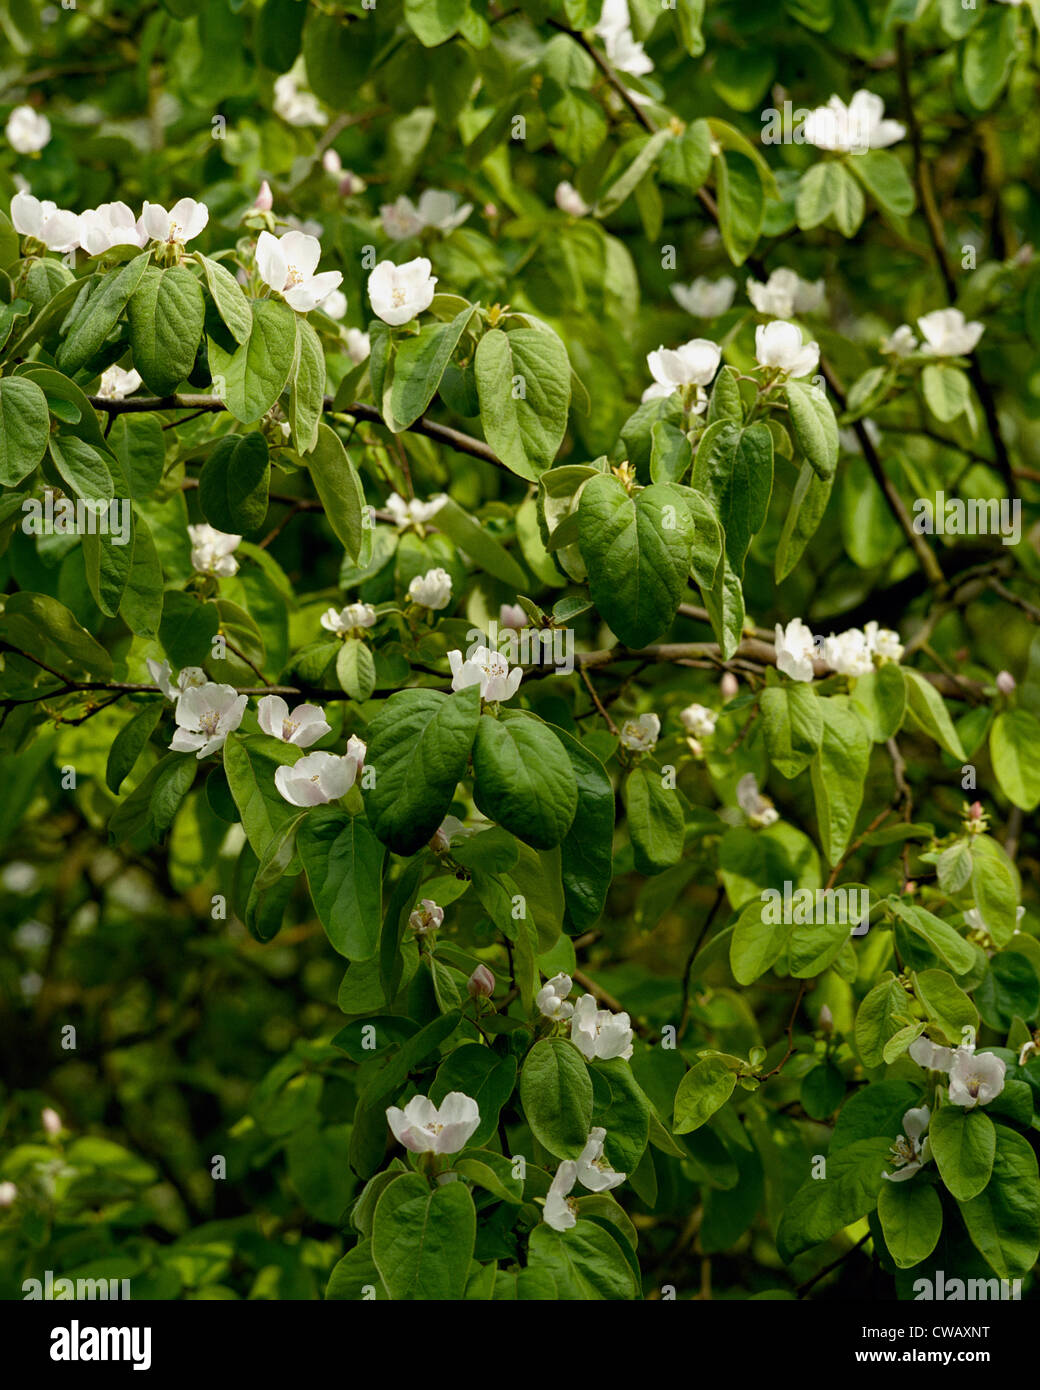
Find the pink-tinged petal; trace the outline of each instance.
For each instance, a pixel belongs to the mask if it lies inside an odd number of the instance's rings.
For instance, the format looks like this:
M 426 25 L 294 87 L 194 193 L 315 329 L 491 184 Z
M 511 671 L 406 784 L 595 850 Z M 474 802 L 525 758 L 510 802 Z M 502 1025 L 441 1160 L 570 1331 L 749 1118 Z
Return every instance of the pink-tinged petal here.
M 282 739 L 282 724 L 288 716 L 288 703 L 280 696 L 274 695 L 262 697 L 258 703 L 258 722 L 262 731 L 270 736 Z

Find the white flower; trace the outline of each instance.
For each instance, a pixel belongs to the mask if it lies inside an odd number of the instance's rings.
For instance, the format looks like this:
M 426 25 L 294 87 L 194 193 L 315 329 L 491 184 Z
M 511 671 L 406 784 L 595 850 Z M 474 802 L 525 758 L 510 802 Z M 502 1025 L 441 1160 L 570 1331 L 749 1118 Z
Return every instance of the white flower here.
M 543 1212 L 543 1221 L 553 1229 L 562 1232 L 575 1226 L 577 1219 L 577 1210 L 575 1201 L 569 1196 L 577 1180 L 578 1163 L 573 1160 L 565 1160 L 560 1163 L 545 1200 Z
M 989 935 L 989 929 L 977 908 L 973 908 L 963 912 L 963 917 L 966 924 L 971 930 L 981 931 Z M 1025 906 L 1019 905 L 1016 909 L 1016 922 L 1021 922 L 1025 912 Z M 1020 929 L 1017 925 L 1013 934 L 1020 934 Z
M 749 772 L 743 776 L 737 784 L 736 793 L 738 804 L 748 818 L 749 824 L 755 828 L 763 828 L 776 822 L 780 818 L 771 800 L 760 793 L 755 773 Z
M 725 275 L 714 282 L 705 277 L 697 277 L 689 285 L 677 284 L 671 286 L 671 293 L 678 304 L 692 315 L 707 319 L 716 317 L 731 308 L 736 289 L 736 282 L 732 277 Z
M 569 181 L 562 181 L 556 186 L 554 197 L 556 205 L 561 211 L 575 217 L 585 217 L 591 210 L 591 206 L 589 206 Z
M 519 665 L 510 671 L 506 655 L 479 645 L 465 660 L 461 651 L 457 649 L 447 653 L 452 675 L 452 689 L 457 692 L 475 684 L 480 686 L 481 697 L 490 702 L 500 702 L 512 698 L 519 687 L 523 672 Z
M 329 148 L 323 153 L 322 160 L 322 166 L 325 172 L 334 177 L 339 177 L 342 172 L 342 162 L 339 153 L 333 148 Z
M 113 202 L 99 205 L 96 209 L 84 211 L 80 216 L 80 245 L 89 257 L 97 256 L 117 246 L 128 245 L 144 247 L 145 237 L 128 205 L 122 202 Z
M 949 1098 L 951 1103 L 970 1109 L 979 1104 L 984 1105 L 998 1096 L 1004 1089 L 1006 1062 L 992 1053 L 976 1053 L 972 1047 L 957 1047 L 949 1073 Z
M 518 631 L 523 631 L 527 621 L 527 614 L 520 604 L 501 604 L 499 615 L 499 627 L 508 628 Z
M 364 603 L 347 604 L 340 611 L 331 606 L 320 618 L 322 628 L 341 637 L 372 627 L 378 620 L 378 615 L 374 606 Z
M 416 604 L 431 610 L 438 610 L 446 607 L 450 602 L 452 586 L 451 578 L 443 568 L 437 567 L 427 571 L 424 575 L 413 578 L 407 592 L 407 597 Z
M 888 629 L 881 629 L 874 620 L 865 625 L 864 634 L 868 650 L 872 655 L 877 655 L 884 661 L 900 662 L 905 648 L 900 642 L 898 633 Z
M 631 750 L 641 752 L 650 751 L 656 746 L 660 732 L 660 719 L 655 713 L 645 713 L 637 718 L 626 720 L 621 728 L 620 739 L 622 745 Z
M 59 1114 L 52 1107 L 45 1107 L 41 1113 L 41 1120 L 44 1131 L 49 1137 L 56 1137 L 61 1133 L 63 1125 Z
M 883 338 L 879 346 L 879 352 L 901 358 L 906 357 L 913 353 L 918 347 L 918 341 L 911 328 L 908 324 L 902 324 L 894 330 L 890 336 Z
M 662 347 L 647 355 L 647 366 L 656 383 L 643 393 L 643 401 L 668 396 L 685 387 L 693 386 L 704 387 L 712 381 L 721 360 L 721 348 L 709 340 L 696 338 L 671 351 Z
M 338 287 L 329 292 L 318 306 L 325 315 L 334 320 L 339 321 L 345 316 L 348 306 L 348 301 L 346 296 Z
M 342 283 L 342 275 L 338 270 L 314 274 L 321 255 L 321 246 L 317 239 L 298 231 L 291 231 L 279 238 L 264 230 L 259 237 L 256 250 L 256 265 L 263 282 L 282 296 L 293 309 L 304 313 L 315 308 L 331 293 Z
M 539 991 L 535 998 L 535 1004 L 543 1016 L 555 1021 L 562 1021 L 570 1018 L 574 1011 L 574 1006 L 567 1000 L 573 985 L 571 977 L 565 973 L 559 973 L 548 981 Z
M 395 492 L 390 494 L 384 509 L 389 511 L 396 526 L 400 529 L 413 525 L 421 525 L 430 521 L 443 506 L 448 499 L 444 494 L 438 494 L 426 501 L 415 499 L 407 501 Z
M 800 618 L 793 618 L 784 629 L 778 622 L 775 628 L 775 645 L 778 669 L 793 680 L 801 682 L 810 682 L 814 676 L 813 662 L 816 651 L 813 634 Z
M 301 86 L 294 70 L 281 75 L 275 80 L 273 107 L 275 114 L 291 125 L 299 127 L 326 125 L 327 118 L 315 96 Z
M 633 1032 L 627 1012 L 614 1014 L 609 1010 L 599 1008 L 595 999 L 591 994 L 585 994 L 576 1002 L 571 1022 L 571 1039 L 587 1060 L 620 1058 L 627 1059 L 633 1055 Z
M 101 377 L 97 394 L 104 400 L 123 400 L 142 385 L 140 374 L 134 369 L 125 370 L 117 365 L 106 368 Z
M 150 658 L 145 662 L 155 684 L 168 700 L 175 702 L 186 689 L 207 685 L 209 679 L 204 670 L 198 667 L 184 667 L 174 684 L 170 664 L 167 660 L 160 662 Z
M 180 695 L 175 705 L 175 717 L 178 727 L 169 746 L 172 751 L 185 752 L 195 751 L 199 760 L 222 747 L 227 735 L 239 727 L 247 702 L 247 695 L 238 695 L 233 686 L 208 682 L 204 685 L 187 687 Z
M 859 629 L 852 628 L 836 636 L 832 634 L 824 640 L 822 658 L 830 668 L 840 674 L 855 677 L 866 675 L 874 669 L 871 649 L 865 633 Z
M 815 109 L 806 117 L 803 128 L 804 140 L 820 149 L 845 152 L 884 148 L 901 140 L 906 135 L 906 127 L 900 122 L 884 118 L 884 104 L 881 98 L 864 89 L 854 95 L 847 106 L 834 94 L 825 106 Z
M 230 577 L 238 571 L 238 564 L 233 554 L 242 540 L 242 536 L 221 532 L 207 523 L 201 523 L 187 527 L 191 543 L 191 563 L 197 572 L 223 577 Z
M 917 319 L 917 323 L 926 340 L 922 350 L 926 353 L 937 356 L 958 356 L 971 354 L 984 332 L 984 325 L 976 321 L 966 322 L 963 312 L 954 307 L 935 311 Z
M 397 1141 L 412 1152 L 431 1152 L 441 1154 L 453 1154 L 463 1149 L 480 1124 L 480 1114 L 477 1102 L 460 1091 L 447 1094 L 438 1108 L 427 1096 L 414 1096 L 404 1108 L 388 1107 L 386 1113 L 389 1126 Z
M 458 195 L 448 191 L 429 189 L 423 192 L 418 202 L 417 213 L 424 227 L 433 227 L 446 235 L 460 226 L 467 220 L 473 209 L 473 203 L 463 203 Z
M 383 204 L 380 208 L 380 219 L 384 233 L 394 241 L 403 240 L 420 234 L 424 228 L 424 223 L 415 204 L 406 195 L 401 195 L 391 204 Z
M 346 341 L 347 353 L 353 363 L 357 365 L 366 360 L 370 355 L 370 342 L 369 335 L 356 327 L 352 327 L 347 330 Z
M 15 194 L 11 201 L 10 210 L 11 221 L 16 231 L 43 243 L 50 251 L 65 252 L 75 249 L 79 244 L 80 221 L 78 215 L 68 210 L 58 209 L 53 201 L 45 200 L 41 201 L 25 190 Z
M 922 1035 L 911 1043 L 908 1049 L 908 1054 L 918 1065 L 927 1070 L 949 1071 L 954 1058 L 954 1049 L 932 1043 L 930 1039 Z
M 48 118 L 27 105 L 21 105 L 14 108 L 10 114 L 5 129 L 6 138 L 14 150 L 20 154 L 31 154 L 41 150 L 49 143 L 51 136 L 51 128 Z
M 258 701 L 258 721 L 262 731 L 279 740 L 304 748 L 309 747 L 330 731 L 331 727 L 326 721 L 321 707 L 306 703 L 298 705 L 290 714 L 287 703 L 280 695 L 267 695 Z
M 631 31 L 627 0 L 605 0 L 599 20 L 594 31 L 603 40 L 608 59 L 615 68 L 637 76 L 647 74 L 653 70 L 653 65 L 640 43 L 636 42 Z
M 363 764 L 366 748 L 362 741 L 354 736 L 348 741 L 347 751 L 343 756 L 321 751 L 308 754 L 293 765 L 279 766 L 274 773 L 275 784 L 281 796 L 292 805 L 306 807 L 327 803 L 344 795 L 354 783 Z
M 1032 1038 L 1022 1045 L 1019 1053 L 1017 1065 L 1020 1067 L 1025 1067 L 1031 1055 L 1039 1050 L 1037 1041 Z
M 697 739 L 701 739 L 710 736 L 715 732 L 717 717 L 714 711 L 698 703 L 694 703 L 680 711 L 679 718 L 687 732 Z
M 815 371 L 819 361 L 819 345 L 814 341 L 803 345 L 801 330 L 796 324 L 782 320 L 774 320 L 756 328 L 755 343 L 756 358 L 760 366 L 777 368 L 796 378 L 805 377 Z
M 431 274 L 431 263 L 427 258 L 421 257 L 399 266 L 388 260 L 379 263 L 371 273 L 368 280 L 368 292 L 373 309 L 377 316 L 389 325 L 398 326 L 409 322 L 429 307 L 434 297 L 437 278 Z
M 197 237 L 206 227 L 209 217 L 208 207 L 203 203 L 186 197 L 179 200 L 169 211 L 158 204 L 144 202 L 138 227 L 148 240 L 159 242 L 183 244 Z
M 757 311 L 780 319 L 787 319 L 796 313 L 816 312 L 826 307 L 824 281 L 809 282 L 802 279 L 794 271 L 787 268 L 780 268 L 772 272 L 764 284 L 749 277 L 746 282 L 748 296 Z
M 423 935 L 432 930 L 437 930 L 444 923 L 444 909 L 431 899 L 422 899 L 419 907 L 412 911 L 409 917 L 409 928 L 418 935 Z
M 5 1208 L 11 1206 L 17 1198 L 18 1192 L 17 1186 L 12 1181 L 4 1181 L 0 1183 L 0 1208 Z
M 1017 682 L 1011 673 L 1006 670 L 1001 670 L 995 678 L 995 684 L 996 688 L 1001 694 L 1010 695 L 1017 687 Z
M 894 1173 L 883 1172 L 882 1176 L 891 1181 L 904 1181 L 912 1177 L 931 1157 L 931 1148 L 927 1133 L 930 1116 L 929 1106 L 908 1109 L 903 1118 L 903 1132 L 891 1147 L 891 1163 L 899 1170 Z
M 593 1192 L 603 1192 L 613 1189 L 625 1181 L 626 1174 L 614 1171 L 604 1156 L 605 1127 L 593 1127 L 590 1131 L 586 1145 L 577 1161 L 577 1178 L 582 1185 Z

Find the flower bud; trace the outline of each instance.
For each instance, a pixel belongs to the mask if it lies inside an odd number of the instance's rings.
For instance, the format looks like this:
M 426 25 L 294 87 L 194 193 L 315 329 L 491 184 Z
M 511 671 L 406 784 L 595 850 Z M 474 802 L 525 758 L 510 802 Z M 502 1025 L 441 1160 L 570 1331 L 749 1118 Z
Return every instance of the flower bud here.
M 823 1032 L 828 1034 L 833 1031 L 833 1015 L 829 1007 L 826 1003 L 822 1005 L 819 1016 L 819 1024 L 820 1028 Z
M 429 848 L 438 854 L 447 852 L 450 847 L 450 841 L 448 836 L 442 828 L 438 828 L 429 842 Z
M 61 1118 L 53 1108 L 47 1107 L 42 1111 L 41 1120 L 44 1130 L 48 1136 L 55 1137 L 61 1133 L 63 1126 Z
M 340 173 L 342 169 L 342 164 L 341 159 L 338 153 L 335 149 L 330 148 L 325 151 L 322 157 L 322 163 L 324 171 L 332 175 L 336 175 Z
M 467 991 L 472 998 L 489 998 L 493 994 L 495 986 L 495 977 L 489 968 L 482 963 L 476 967 L 467 981 Z
M 968 818 L 973 821 L 977 821 L 983 818 L 984 812 L 981 801 L 976 801 L 970 805 L 968 813 Z
M 17 1186 L 12 1182 L 8 1181 L 0 1182 L 0 1208 L 9 1207 L 13 1204 L 17 1197 Z
M 1002 694 L 1009 695 L 1016 689 L 1017 683 L 1009 671 L 1001 670 L 996 677 L 996 688 Z
M 264 180 L 261 185 L 253 206 L 259 211 L 270 211 L 273 205 L 273 195 L 268 182 Z
M 721 678 L 719 686 L 721 697 L 726 701 L 732 700 L 739 693 L 739 682 L 737 676 L 731 672 L 725 671 Z
M 419 907 L 410 914 L 409 921 L 409 926 L 416 935 L 423 935 L 440 927 L 444 919 L 444 910 L 431 899 L 422 899 Z

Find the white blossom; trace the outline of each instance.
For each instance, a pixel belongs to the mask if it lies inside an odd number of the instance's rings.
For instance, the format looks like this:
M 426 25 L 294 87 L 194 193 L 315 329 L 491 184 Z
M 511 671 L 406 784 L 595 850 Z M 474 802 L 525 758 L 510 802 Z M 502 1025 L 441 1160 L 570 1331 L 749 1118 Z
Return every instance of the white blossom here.
M 782 320 L 774 320 L 756 328 L 755 343 L 756 358 L 760 366 L 776 368 L 795 378 L 805 377 L 814 372 L 818 364 L 820 353 L 819 346 L 814 340 L 804 345 L 801 330 L 796 324 Z
M 747 295 L 757 311 L 779 319 L 788 319 L 794 314 L 820 311 L 826 307 L 825 293 L 823 281 L 809 282 L 804 280 L 788 268 L 778 268 L 771 273 L 767 281 L 763 283 L 749 277 L 746 282 Z
M 331 727 L 325 719 L 323 710 L 318 706 L 307 703 L 300 704 L 290 713 L 287 702 L 280 695 L 269 695 L 261 698 L 258 703 L 258 723 L 263 732 L 281 741 L 303 748 L 309 747 L 330 731 Z
M 295 69 L 279 76 L 274 82 L 273 112 L 288 124 L 299 127 L 322 126 L 327 123 L 327 117 L 314 94 L 304 88 Z
M 40 152 L 51 140 L 51 127 L 48 118 L 28 105 L 18 105 L 11 112 L 5 128 L 6 139 L 18 154 L 30 154 Z
M 440 1154 L 453 1154 L 463 1149 L 480 1124 L 480 1114 L 477 1102 L 462 1092 L 449 1092 L 438 1107 L 427 1096 L 414 1096 L 403 1109 L 391 1105 L 386 1112 L 388 1124 L 398 1142 L 413 1153 L 430 1152 Z
M 299 231 L 291 231 L 279 238 L 266 231 L 261 231 L 256 250 L 257 269 L 264 283 L 281 295 L 292 308 L 300 312 L 307 312 L 315 308 L 331 293 L 342 283 L 342 274 L 336 270 L 315 274 L 322 249 L 318 240 Z
M 948 1071 L 954 1059 L 954 1049 L 932 1043 L 926 1036 L 922 1035 L 913 1041 L 908 1048 L 908 1053 L 912 1060 L 926 1070 Z
M 432 228 L 440 231 L 446 235 L 465 223 L 473 209 L 473 203 L 463 203 L 459 195 L 448 191 L 433 189 L 428 189 L 421 194 L 417 207 L 417 213 L 424 228 Z
M 401 530 L 413 525 L 422 525 L 430 521 L 448 500 L 445 494 L 438 494 L 426 501 L 414 498 L 407 501 L 395 492 L 390 494 L 384 508 L 390 513 L 395 525 Z
M 611 1190 L 625 1181 L 626 1174 L 614 1171 L 604 1155 L 605 1127 L 594 1127 L 590 1130 L 587 1142 L 577 1161 L 577 1179 L 584 1187 L 594 1192 L 603 1192 Z
M 155 684 L 168 700 L 175 702 L 186 689 L 207 685 L 209 679 L 203 668 L 191 666 L 183 668 L 174 683 L 170 663 L 166 660 L 159 662 L 150 658 L 146 662 L 146 666 Z
M 907 357 L 917 349 L 918 341 L 911 328 L 908 324 L 902 324 L 894 330 L 892 334 L 882 339 L 879 348 L 881 353 L 901 358 Z
M 1006 1067 L 1005 1061 L 992 1053 L 976 1053 L 972 1047 L 957 1047 L 949 1073 L 949 1098 L 951 1103 L 969 1109 L 986 1104 L 996 1098 L 1004 1090 Z
M 576 1002 L 571 1020 L 571 1039 L 587 1060 L 620 1058 L 627 1059 L 632 1057 L 634 1035 L 627 1012 L 615 1014 L 609 1010 L 599 1007 L 595 998 L 590 994 L 584 994 Z
M 960 356 L 970 354 L 976 347 L 984 331 L 984 325 L 976 321 L 966 321 L 962 311 L 954 307 L 934 311 L 917 319 L 917 323 L 926 341 L 921 351 L 936 356 Z
M 553 1229 L 562 1232 L 575 1227 L 577 1220 L 577 1211 L 575 1201 L 570 1195 L 576 1183 L 578 1167 L 576 1160 L 563 1160 L 559 1165 L 546 1196 L 543 1211 L 543 1221 Z
M 338 322 L 344 318 L 349 304 L 346 296 L 339 288 L 335 288 L 321 300 L 318 306 L 326 316 Z
M 450 603 L 452 586 L 451 578 L 443 568 L 438 567 L 428 570 L 424 575 L 413 577 L 406 595 L 413 603 L 431 610 L 439 610 L 445 608 Z
M 929 1106 L 908 1109 L 903 1118 L 903 1131 L 891 1148 L 891 1162 L 897 1171 L 893 1173 L 883 1172 L 882 1177 L 891 1181 L 904 1181 L 912 1177 L 931 1157 L 931 1148 L 927 1133 L 930 1117 Z
M 457 692 L 475 684 L 480 686 L 480 694 L 483 699 L 493 703 L 507 700 L 516 694 L 522 679 L 522 668 L 518 666 L 510 670 L 506 656 L 480 645 L 466 658 L 459 649 L 448 652 L 449 665 L 452 672 L 452 689 Z
M 655 746 L 660 734 L 660 719 L 655 713 L 644 713 L 643 715 L 625 721 L 621 728 L 620 737 L 621 744 L 628 749 L 639 752 L 651 751 Z
M 811 682 L 814 674 L 813 663 L 816 651 L 813 633 L 797 616 L 787 624 L 786 628 L 777 622 L 775 629 L 775 645 L 778 669 L 794 681 Z
M 62 1132 L 63 1124 L 60 1115 L 52 1107 L 45 1107 L 41 1113 L 41 1123 L 46 1134 L 51 1137 L 57 1137 Z
M 231 685 L 208 682 L 200 686 L 188 686 L 178 697 L 175 708 L 175 717 L 178 727 L 169 746 L 173 752 L 195 752 L 198 760 L 223 747 L 227 734 L 239 728 L 247 702 L 247 696 L 238 694 Z
M 444 909 L 431 899 L 425 898 L 420 901 L 419 907 L 412 911 L 409 917 L 409 927 L 417 935 L 424 935 L 430 931 L 439 929 L 444 920 Z
M 839 674 L 854 677 L 866 675 L 873 671 L 874 667 L 871 650 L 866 635 L 862 630 L 854 628 L 837 635 L 832 634 L 824 640 L 822 656 L 826 664 Z
M 698 703 L 694 703 L 681 710 L 679 716 L 680 720 L 687 732 L 697 739 L 709 737 L 715 732 L 717 717 L 715 711 Z
M 292 765 L 284 765 L 277 768 L 274 777 L 276 788 L 285 800 L 298 807 L 307 807 L 327 803 L 343 796 L 354 784 L 363 766 L 366 746 L 357 736 L 352 736 L 343 755 L 320 751 L 309 753 Z
M 221 532 L 207 523 L 199 523 L 187 527 L 191 543 L 191 563 L 197 572 L 222 577 L 231 577 L 238 571 L 238 563 L 233 554 L 242 540 L 242 536 Z
M 321 627 L 341 638 L 372 627 L 378 620 L 378 614 L 372 605 L 364 603 L 355 603 L 344 606 L 340 611 L 331 606 L 320 618 Z
M 538 992 L 535 998 L 536 1007 L 543 1016 L 554 1021 L 563 1021 L 569 1019 L 574 1011 L 574 1006 L 567 1000 L 574 984 L 570 976 L 561 972 L 550 979 Z
M 120 401 L 124 399 L 141 386 L 142 380 L 136 369 L 126 370 L 116 364 L 105 370 L 101 377 L 97 394 L 103 399 Z
M 504 629 L 508 628 L 519 632 L 523 630 L 527 622 L 527 614 L 520 604 L 501 604 L 499 612 L 499 626 Z
M 662 347 L 647 354 L 647 365 L 655 384 L 644 391 L 642 401 L 669 396 L 675 392 L 690 386 L 705 387 L 713 380 L 721 359 L 721 348 L 709 340 L 696 338 L 673 350 Z M 697 412 L 704 407 L 698 393 Z
M 731 307 L 736 292 L 736 282 L 731 276 L 725 275 L 714 282 L 706 277 L 697 277 L 689 285 L 675 284 L 670 287 L 672 296 L 681 307 L 693 316 L 709 319 L 724 313 Z
M 554 196 L 556 206 L 565 213 L 574 217 L 583 217 L 589 214 L 591 207 L 581 196 L 571 183 L 567 181 L 562 181 L 556 185 Z
M 398 266 L 389 260 L 380 262 L 372 271 L 368 280 L 368 293 L 374 311 L 378 317 L 391 326 L 399 326 L 409 322 L 429 307 L 434 297 L 437 278 L 431 274 L 431 262 L 424 256 Z
M 346 340 L 347 354 L 356 366 L 366 360 L 370 355 L 370 342 L 369 335 L 356 327 L 351 327 L 347 329 Z
M 755 774 L 750 772 L 743 776 L 737 784 L 736 793 L 738 804 L 747 817 L 750 825 L 754 828 L 764 828 L 776 822 L 780 818 L 771 800 L 761 794 Z
M 827 104 L 814 110 L 806 117 L 803 128 L 803 137 L 806 142 L 820 149 L 845 152 L 862 152 L 867 150 L 885 148 L 901 140 L 906 135 L 906 127 L 898 121 L 884 118 L 884 104 L 881 98 L 866 89 L 855 93 L 847 106 L 837 95 L 832 95 Z
M 15 193 L 10 206 L 11 223 L 17 232 L 41 242 L 51 251 L 65 252 L 75 249 L 79 244 L 80 220 L 77 214 L 65 209 L 58 209 L 55 203 L 49 200 L 39 200 L 26 190 Z
M 393 203 L 380 205 L 380 218 L 383 232 L 394 241 L 404 240 L 420 234 L 424 228 L 424 224 L 416 206 L 408 196 L 401 195 Z
M 653 64 L 645 52 L 642 44 L 635 41 L 631 28 L 627 0 L 604 0 L 600 18 L 594 31 L 603 41 L 608 59 L 614 68 L 635 76 L 645 75 L 653 71 Z
M 899 639 L 899 634 L 892 630 L 880 628 L 876 621 L 870 621 L 865 625 L 864 634 L 868 650 L 871 654 L 880 657 L 884 661 L 900 662 L 905 649 Z
M 99 205 L 96 209 L 87 210 L 80 214 L 80 246 L 92 258 L 118 246 L 129 245 L 143 248 L 146 238 L 129 206 L 122 202 L 113 202 Z
M 159 204 L 144 202 L 138 228 L 148 240 L 172 244 L 183 244 L 197 237 L 208 224 L 209 216 L 208 206 L 186 196 L 173 205 L 169 212 Z

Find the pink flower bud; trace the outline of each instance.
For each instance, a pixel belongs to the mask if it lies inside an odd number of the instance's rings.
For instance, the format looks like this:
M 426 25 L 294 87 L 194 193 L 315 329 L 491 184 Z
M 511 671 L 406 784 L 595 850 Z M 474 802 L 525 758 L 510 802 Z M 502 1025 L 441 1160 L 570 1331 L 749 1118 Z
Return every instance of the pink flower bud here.
M 719 687 L 722 698 L 726 701 L 732 700 L 739 693 L 739 682 L 736 676 L 732 672 L 726 671 L 721 678 Z
M 1017 683 L 1009 671 L 1001 670 L 996 677 L 996 688 L 1002 694 L 1009 695 L 1016 689 Z
M 983 818 L 984 812 L 981 802 L 975 801 L 969 808 L 968 816 L 970 820 L 977 821 Z
M 492 220 L 498 216 L 498 210 L 497 205 L 491 202 L 486 202 L 483 208 L 483 214 L 487 219 Z
M 261 185 L 253 206 L 259 211 L 270 211 L 273 205 L 273 195 L 268 182 L 264 180 Z
M 482 964 L 477 966 L 467 981 L 467 989 L 470 996 L 474 998 L 489 997 L 493 994 L 495 986 L 495 977 L 489 968 Z

